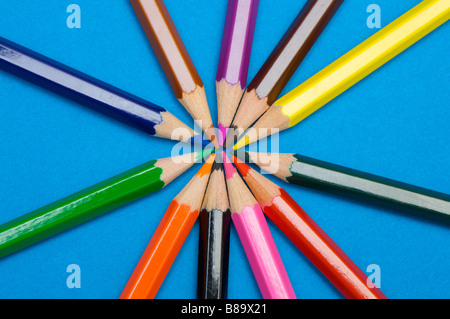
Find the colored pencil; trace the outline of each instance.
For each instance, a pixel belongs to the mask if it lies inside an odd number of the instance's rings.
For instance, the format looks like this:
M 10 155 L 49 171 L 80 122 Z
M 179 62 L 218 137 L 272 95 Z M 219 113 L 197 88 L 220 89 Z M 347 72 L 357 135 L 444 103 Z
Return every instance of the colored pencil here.
M 341 194 L 360 200 L 375 199 L 374 203 L 385 203 L 396 208 L 406 208 L 405 211 L 416 210 L 450 219 L 450 195 L 441 193 L 371 174 L 296 154 L 286 154 L 245 152 L 249 162 L 252 162 L 283 180 L 289 183 L 327 190 L 332 189 Z
M 231 215 L 225 181 L 224 175 L 223 166 L 217 159 L 212 168 L 211 174 L 199 218 L 200 222 L 198 258 L 198 272 L 197 299 L 227 299 L 228 273 L 229 247 L 230 235 Z
M 260 206 L 249 190 L 224 152 L 222 152 L 223 161 L 232 215 L 232 219 L 258 285 L 264 299 L 296 299 L 295 294 L 268 226 Z
M 425 0 L 385 27 L 321 71 L 276 101 L 245 136 L 239 140 L 234 149 L 240 148 L 255 141 L 282 130 L 292 127 L 359 81 L 444 23 L 450 18 L 450 0 Z
M 0 258 L 10 254 L 73 227 L 156 191 L 162 188 L 190 167 L 197 161 L 210 154 L 212 149 L 208 149 L 202 152 L 192 153 L 169 158 L 153 160 L 99 183 L 6 223 L 0 226 Z
M 303 7 L 270 55 L 249 85 L 246 90 L 239 108 L 232 125 L 235 130 L 235 137 L 241 134 L 265 112 L 275 101 L 295 71 L 306 56 L 318 38 L 340 6 L 344 0 L 309 0 Z
M 219 147 L 216 137 L 207 101 L 203 83 L 174 24 L 166 7 L 162 0 L 130 0 L 136 14 L 144 31 L 177 98 L 203 130 L 215 147 Z
M 88 107 L 157 137 L 187 141 L 193 141 L 196 133 L 165 109 L 152 103 L 137 97 L 69 67 L 8 40 L 0 37 L 0 68 L 6 71 Z M 177 134 L 171 135 L 179 129 L 185 136 Z M 195 140 L 201 142 L 198 135 Z
M 198 217 L 207 184 L 209 179 L 211 169 L 216 154 L 212 154 L 202 167 L 176 197 L 173 199 L 133 272 L 120 297 L 122 299 L 153 299 L 156 295 L 162 283 L 191 229 Z
M 338 246 L 290 196 L 287 192 L 245 164 L 234 156 L 233 161 L 265 213 L 323 274 L 346 298 L 357 299 L 386 299 L 385 295 L 376 287 L 371 288 L 368 284 L 369 280 L 365 274 Z
M 219 145 L 223 145 L 229 127 L 235 114 L 246 85 L 248 69 L 258 8 L 259 0 L 229 0 L 227 10 L 226 18 L 216 79 L 217 104 L 218 112 Z

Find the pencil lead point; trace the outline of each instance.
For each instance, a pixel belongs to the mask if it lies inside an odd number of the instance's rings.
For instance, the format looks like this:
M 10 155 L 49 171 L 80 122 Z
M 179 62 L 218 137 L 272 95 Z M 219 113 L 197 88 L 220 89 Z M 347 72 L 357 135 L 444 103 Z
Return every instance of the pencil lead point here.
M 250 140 L 248 136 L 246 135 L 238 141 L 233 147 L 234 150 L 237 150 L 241 148 L 246 146 L 246 145 L 250 144 Z
M 225 126 L 220 123 L 218 125 L 219 143 L 220 146 L 225 148 L 227 146 L 225 146 L 227 134 L 229 127 L 227 126 Z
M 225 171 L 226 179 L 228 179 L 232 177 L 236 171 L 232 163 L 224 151 L 222 151 L 222 157 L 224 169 Z
M 195 161 L 196 162 L 201 162 L 204 158 L 205 162 L 213 152 L 216 149 L 212 148 L 207 148 L 199 152 L 198 153 L 197 157 Z
M 236 167 L 243 177 L 246 177 L 251 169 L 251 167 L 245 164 L 245 163 L 235 156 L 233 156 L 232 159 L 233 162 Z

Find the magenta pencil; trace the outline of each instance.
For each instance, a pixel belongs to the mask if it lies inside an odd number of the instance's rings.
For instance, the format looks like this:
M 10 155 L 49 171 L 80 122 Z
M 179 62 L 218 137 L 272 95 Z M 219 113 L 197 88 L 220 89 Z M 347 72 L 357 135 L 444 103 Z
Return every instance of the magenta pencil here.
M 229 0 L 228 5 L 224 30 L 223 35 L 218 69 L 216 77 L 216 84 L 219 128 L 219 143 L 223 145 L 226 134 L 235 114 L 246 85 L 248 69 L 259 1 L 260 0 Z
M 296 297 L 289 279 L 261 208 L 224 152 L 222 152 L 231 210 L 232 214 L 232 219 L 245 252 L 262 295 L 266 299 L 295 299 Z

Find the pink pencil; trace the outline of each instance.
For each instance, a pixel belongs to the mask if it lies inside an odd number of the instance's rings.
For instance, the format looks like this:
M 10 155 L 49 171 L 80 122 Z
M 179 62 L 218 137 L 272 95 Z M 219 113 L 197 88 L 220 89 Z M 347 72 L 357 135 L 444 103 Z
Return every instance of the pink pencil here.
M 295 299 L 296 297 L 289 279 L 261 208 L 249 190 L 224 152 L 222 152 L 231 210 L 232 214 L 232 219 L 237 231 L 262 295 L 266 299 Z

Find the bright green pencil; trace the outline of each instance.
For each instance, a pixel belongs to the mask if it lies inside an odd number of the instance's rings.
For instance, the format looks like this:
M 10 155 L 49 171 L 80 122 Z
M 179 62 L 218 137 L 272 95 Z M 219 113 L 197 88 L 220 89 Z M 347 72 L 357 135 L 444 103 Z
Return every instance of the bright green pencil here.
M 213 148 L 202 151 L 168 158 L 153 160 L 55 202 L 6 223 L 0 226 L 0 258 L 10 254 L 44 239 L 96 217 L 160 189 L 184 172 L 196 162 L 211 154 Z

